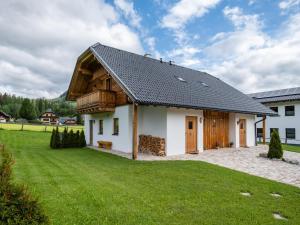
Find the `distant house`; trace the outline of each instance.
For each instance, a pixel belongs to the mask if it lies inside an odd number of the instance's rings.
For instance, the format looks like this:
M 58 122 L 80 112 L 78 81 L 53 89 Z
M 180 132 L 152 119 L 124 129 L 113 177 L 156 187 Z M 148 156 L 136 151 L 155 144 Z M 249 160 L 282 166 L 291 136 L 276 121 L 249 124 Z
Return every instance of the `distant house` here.
M 270 140 L 271 133 L 274 129 L 278 131 L 282 142 L 287 143 L 296 144 L 300 144 L 300 87 L 296 87 L 298 88 L 293 88 L 276 90 L 264 92 L 249 94 L 249 96 L 268 107 L 272 110 L 278 114 L 274 116 L 268 116 L 265 121 L 266 137 L 266 141 Z M 258 124 L 256 132 L 258 140 L 262 138 L 263 134 L 263 126 L 260 124 Z M 262 120 L 261 116 L 258 116 L 256 120 Z
M 59 124 L 68 125 L 76 125 L 77 121 L 77 118 L 75 117 L 60 117 L 59 120 Z
M 77 102 L 77 111 L 84 116 L 84 124 L 87 143 L 128 153 L 132 153 L 134 160 L 139 152 L 149 151 L 154 154 L 163 155 L 196 154 L 206 150 L 230 147 L 246 147 L 255 145 L 255 115 L 259 114 L 266 115 L 276 113 L 210 74 L 175 65 L 171 62 L 166 62 L 106 46 L 97 43 L 86 50 L 78 59 L 66 98 Z
M 11 117 L 9 117 L 11 116 L 2 111 L 0 111 L 0 123 L 4 123 L 9 121 Z
M 58 118 L 54 112 L 53 113 L 52 109 L 49 109 L 45 111 L 40 117 L 41 122 L 45 124 L 50 124 L 48 125 L 52 124 L 53 125 L 58 124 Z

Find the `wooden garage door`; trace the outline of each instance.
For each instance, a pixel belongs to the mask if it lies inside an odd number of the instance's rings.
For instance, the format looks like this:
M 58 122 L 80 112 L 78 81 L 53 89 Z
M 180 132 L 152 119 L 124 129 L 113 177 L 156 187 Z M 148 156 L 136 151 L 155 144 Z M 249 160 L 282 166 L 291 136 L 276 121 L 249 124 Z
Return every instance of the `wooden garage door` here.
M 221 148 L 228 147 L 229 145 L 229 114 L 225 112 L 209 111 L 204 111 L 204 149 L 214 149 L 219 147 Z

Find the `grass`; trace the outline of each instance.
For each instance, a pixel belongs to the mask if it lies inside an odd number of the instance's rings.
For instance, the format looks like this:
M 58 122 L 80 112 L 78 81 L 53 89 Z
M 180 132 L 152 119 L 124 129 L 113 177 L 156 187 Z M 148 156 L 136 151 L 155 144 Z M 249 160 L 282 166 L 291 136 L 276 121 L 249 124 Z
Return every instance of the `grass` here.
M 52 125 L 47 125 L 29 124 L 24 124 L 23 129 L 23 130 L 30 131 L 35 131 L 52 132 L 53 129 L 57 127 Z M 22 124 L 12 123 L 0 123 L 0 129 L 11 130 L 21 130 L 22 126 Z M 58 126 L 60 131 L 63 131 L 65 127 L 72 129 L 75 131 L 79 130 L 80 132 L 83 128 L 83 126 L 75 125 L 77 126 L 66 126 L 60 125 L 62 126 Z
M 42 132 L 0 130 L 0 143 L 4 142 L 15 158 L 14 173 L 15 181 L 27 184 L 32 193 L 39 198 L 50 218 L 52 224 L 154 224 L 203 224 L 207 225 L 218 224 L 227 225 L 244 224 L 300 224 L 300 189 L 295 187 L 275 182 L 202 162 L 186 161 L 176 161 L 146 162 L 129 160 L 109 154 L 87 149 L 77 149 L 51 150 L 48 146 L 50 134 Z M 279 212 L 289 220 L 287 221 L 275 220 L 272 216 L 272 212 Z M 240 191 L 246 191 L 253 193 L 251 197 L 241 196 Z M 270 196 L 269 192 L 280 193 L 283 197 L 277 198 Z
M 289 151 L 296 152 L 300 153 L 300 146 L 298 145 L 294 145 L 282 144 L 283 150 Z

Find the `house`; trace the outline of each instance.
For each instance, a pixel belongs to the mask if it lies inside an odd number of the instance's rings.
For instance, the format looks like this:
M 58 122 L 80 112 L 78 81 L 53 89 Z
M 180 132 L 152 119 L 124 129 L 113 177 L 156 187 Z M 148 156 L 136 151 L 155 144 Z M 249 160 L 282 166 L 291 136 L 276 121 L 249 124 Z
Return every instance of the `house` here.
M 47 109 L 40 117 L 41 122 L 45 124 L 53 125 L 58 124 L 58 118 L 54 112 L 53 113 L 52 109 Z
M 0 111 L 0 123 L 5 123 L 9 121 L 10 119 L 10 115 L 9 115 L 2 111 Z
M 77 121 L 77 118 L 75 117 L 59 117 L 59 124 L 68 125 L 76 125 Z
M 283 143 L 300 144 L 300 86 L 295 88 L 283 89 L 257 93 L 249 94 L 249 96 L 273 110 L 278 115 L 268 116 L 266 119 L 265 125 L 266 129 L 266 139 L 270 140 L 271 133 L 274 129 L 278 131 L 280 136 Z M 257 138 L 261 139 L 263 135 L 262 132 L 263 128 L 261 124 L 258 124 L 256 134 L 257 132 Z M 256 120 L 260 120 L 262 116 L 258 116 Z
M 86 139 L 88 144 L 96 146 L 98 141 L 108 142 L 112 144 L 112 149 L 133 154 L 133 159 L 137 157 L 138 150 L 143 151 L 147 150 L 155 154 L 164 155 L 175 155 L 189 153 L 198 153 L 204 150 L 227 147 L 243 147 L 255 145 L 255 137 L 254 126 L 256 114 L 275 114 L 272 110 L 255 101 L 212 75 L 176 65 L 171 62 L 165 62 L 114 48 L 97 43 L 89 48 L 78 58 L 67 94 L 67 100 L 77 100 L 77 111 L 84 115 L 84 122 Z

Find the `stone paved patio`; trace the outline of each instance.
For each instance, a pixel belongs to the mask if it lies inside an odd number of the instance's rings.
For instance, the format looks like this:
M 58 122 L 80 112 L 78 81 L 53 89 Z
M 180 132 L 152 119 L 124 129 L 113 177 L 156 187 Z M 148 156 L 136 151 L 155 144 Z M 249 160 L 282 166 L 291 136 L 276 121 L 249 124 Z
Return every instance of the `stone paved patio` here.
M 139 153 L 138 160 L 146 160 L 150 161 L 157 160 L 196 160 L 203 161 L 243 172 L 288 184 L 300 187 L 300 165 L 295 165 L 284 162 L 283 161 L 271 160 L 265 158 L 259 157 L 259 153 L 267 153 L 267 146 L 260 145 L 262 146 L 247 148 L 230 149 L 208 150 L 195 155 L 188 155 L 190 154 L 163 157 L 155 156 L 148 154 L 143 154 Z M 284 151 L 284 157 L 293 160 L 298 160 L 300 163 L 300 153 Z M 127 158 L 131 158 L 131 154 L 121 153 L 122 152 L 102 150 L 100 151 L 110 152 Z M 94 148 L 98 150 L 100 149 Z

